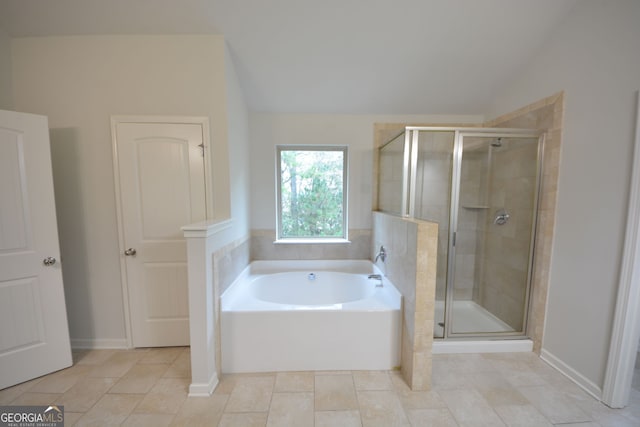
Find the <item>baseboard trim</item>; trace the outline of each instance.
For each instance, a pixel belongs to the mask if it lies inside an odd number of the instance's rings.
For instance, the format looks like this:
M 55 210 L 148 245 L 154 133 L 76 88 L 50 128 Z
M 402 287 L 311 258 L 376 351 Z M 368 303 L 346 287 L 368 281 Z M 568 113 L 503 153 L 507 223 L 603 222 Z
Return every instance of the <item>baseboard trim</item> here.
M 568 365 L 560 359 L 545 349 L 541 350 L 540 358 L 557 370 L 592 396 L 600 401 L 602 400 L 602 389 L 590 380 Z
M 216 374 L 212 377 L 208 384 L 202 383 L 194 383 L 190 384 L 189 388 L 188 397 L 210 397 L 219 382 Z
M 124 337 L 123 339 L 70 339 L 71 349 L 128 349 L 127 341 Z

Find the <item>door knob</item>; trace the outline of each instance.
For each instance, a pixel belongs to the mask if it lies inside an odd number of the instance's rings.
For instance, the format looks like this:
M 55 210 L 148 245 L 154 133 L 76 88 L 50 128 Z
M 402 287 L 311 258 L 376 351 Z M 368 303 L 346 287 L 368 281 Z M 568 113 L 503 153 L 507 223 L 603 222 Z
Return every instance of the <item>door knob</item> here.
M 124 255 L 129 256 L 135 256 L 137 252 L 136 249 L 132 248 L 129 248 L 124 251 Z
M 48 257 L 43 260 L 43 264 L 46 266 L 51 266 L 55 264 L 56 263 L 56 259 L 53 257 Z

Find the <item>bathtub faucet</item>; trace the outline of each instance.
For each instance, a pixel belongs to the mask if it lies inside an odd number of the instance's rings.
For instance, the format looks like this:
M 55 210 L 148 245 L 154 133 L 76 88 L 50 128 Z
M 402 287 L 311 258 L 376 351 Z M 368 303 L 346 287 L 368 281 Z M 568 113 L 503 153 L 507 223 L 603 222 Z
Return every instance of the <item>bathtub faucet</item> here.
M 381 282 L 375 286 L 378 287 L 383 287 L 382 276 L 379 274 L 370 274 L 372 275 L 368 275 L 368 279 L 373 279 L 378 280 Z
M 380 258 L 384 264 L 385 263 L 387 254 L 385 249 L 384 246 L 380 246 L 379 252 L 378 253 L 375 257 L 374 263 L 376 263 Z

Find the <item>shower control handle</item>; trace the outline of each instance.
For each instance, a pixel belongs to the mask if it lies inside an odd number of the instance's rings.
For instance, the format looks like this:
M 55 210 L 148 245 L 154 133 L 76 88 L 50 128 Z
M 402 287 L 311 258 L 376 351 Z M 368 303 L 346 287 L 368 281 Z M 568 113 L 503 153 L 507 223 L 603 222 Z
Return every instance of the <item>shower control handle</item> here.
M 495 225 L 505 225 L 508 221 L 510 217 L 510 216 L 505 210 L 501 210 L 497 212 L 496 211 L 496 216 L 493 222 L 494 222 Z

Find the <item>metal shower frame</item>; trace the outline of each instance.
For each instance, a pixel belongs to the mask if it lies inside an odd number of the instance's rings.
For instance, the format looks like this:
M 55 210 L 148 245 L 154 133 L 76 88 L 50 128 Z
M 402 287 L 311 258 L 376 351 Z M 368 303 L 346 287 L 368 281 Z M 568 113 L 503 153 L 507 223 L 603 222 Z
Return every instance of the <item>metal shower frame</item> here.
M 443 339 L 469 339 L 486 338 L 519 339 L 525 337 L 527 332 L 534 262 L 535 246 L 540 195 L 542 184 L 545 131 L 532 129 L 455 127 L 406 126 L 404 130 L 379 148 L 381 149 L 404 133 L 402 197 L 401 216 L 415 219 L 415 198 L 411 191 L 416 188 L 416 180 L 420 131 L 449 132 L 454 132 L 453 161 L 451 180 L 446 288 L 444 314 L 444 328 Z M 460 179 L 462 163 L 463 141 L 464 137 L 523 138 L 537 138 L 538 147 L 536 168 L 537 172 L 534 194 L 534 204 L 527 272 L 527 279 L 522 331 L 487 333 L 483 332 L 453 333 L 451 326 L 454 281 L 455 277 L 455 264 L 451 261 L 455 259 L 456 253 L 455 240 L 457 235 L 460 188 Z

